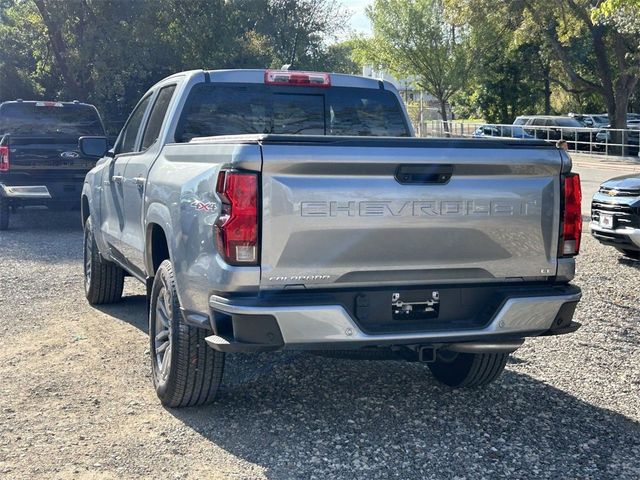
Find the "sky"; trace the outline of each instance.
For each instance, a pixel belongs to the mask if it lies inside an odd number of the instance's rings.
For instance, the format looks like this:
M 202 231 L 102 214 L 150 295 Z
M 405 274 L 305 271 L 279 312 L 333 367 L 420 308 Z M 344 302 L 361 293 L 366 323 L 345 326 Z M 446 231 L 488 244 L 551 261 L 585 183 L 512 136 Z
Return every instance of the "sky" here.
M 342 4 L 353 13 L 350 22 L 350 28 L 357 33 L 366 34 L 371 34 L 371 25 L 365 13 L 365 8 L 372 3 L 372 0 L 342 0 Z

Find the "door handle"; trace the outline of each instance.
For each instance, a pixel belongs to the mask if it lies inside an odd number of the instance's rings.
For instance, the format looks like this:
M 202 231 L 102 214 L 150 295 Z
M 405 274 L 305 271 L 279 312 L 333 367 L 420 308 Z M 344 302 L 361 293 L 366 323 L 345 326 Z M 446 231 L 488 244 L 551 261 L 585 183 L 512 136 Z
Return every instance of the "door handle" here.
M 124 176 L 120 175 L 115 175 L 111 177 L 112 182 L 119 184 L 122 184 L 124 181 Z
M 133 180 L 137 186 L 141 187 L 144 186 L 146 179 L 143 177 L 134 177 Z

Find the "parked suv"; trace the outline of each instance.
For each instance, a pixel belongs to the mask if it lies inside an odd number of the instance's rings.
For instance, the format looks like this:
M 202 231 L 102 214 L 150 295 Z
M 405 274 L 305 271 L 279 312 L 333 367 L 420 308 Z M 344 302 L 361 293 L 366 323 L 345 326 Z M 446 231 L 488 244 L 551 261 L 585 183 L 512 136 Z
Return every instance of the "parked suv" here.
M 488 124 L 479 126 L 473 133 L 472 136 L 477 138 L 492 137 L 503 137 L 512 138 L 531 139 L 535 138 L 534 136 L 524 130 L 522 127 L 514 125 L 497 125 Z
M 587 114 L 569 113 L 568 116 L 575 119 L 583 125 L 583 126 L 591 128 L 598 128 L 603 127 L 609 123 L 608 114 Z
M 593 237 L 603 244 L 612 246 L 628 257 L 640 260 L 640 175 L 632 174 L 614 178 L 603 182 L 592 200 L 590 229 Z
M 579 121 L 574 118 L 562 116 L 530 116 L 526 118 L 524 125 L 527 132 L 539 139 L 550 140 L 556 141 L 562 139 L 566 140 L 572 144 L 572 149 L 576 147 L 575 142 L 578 141 L 577 146 L 578 149 L 582 148 L 587 149 L 591 136 L 595 137 L 595 132 L 583 126 Z
M 100 116 L 94 106 L 78 102 L 18 101 L 0 103 L 0 231 L 8 228 L 11 209 L 31 205 L 45 205 L 51 208 L 71 208 L 79 205 L 78 199 L 86 173 L 95 165 L 96 159 L 82 154 L 77 147 L 80 136 L 104 136 L 105 132 Z
M 626 145 L 628 149 L 627 152 L 628 155 L 636 155 L 639 153 L 640 135 L 640 120 L 629 120 L 627 123 L 627 129 L 621 132 L 616 130 L 611 130 L 611 125 L 606 125 L 596 133 L 595 139 L 597 143 L 594 148 L 597 150 L 606 150 L 621 144 Z M 613 137 L 615 133 L 618 133 L 618 138 Z

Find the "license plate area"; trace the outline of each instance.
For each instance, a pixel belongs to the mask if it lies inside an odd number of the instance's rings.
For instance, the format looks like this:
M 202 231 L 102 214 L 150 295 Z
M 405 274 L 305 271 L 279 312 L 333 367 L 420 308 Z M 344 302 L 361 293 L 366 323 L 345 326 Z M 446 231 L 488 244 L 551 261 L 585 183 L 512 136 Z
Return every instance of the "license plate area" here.
M 599 226 L 603 228 L 610 229 L 614 229 L 614 225 L 615 221 L 613 214 L 609 214 L 603 213 L 601 211 L 599 218 Z
M 394 292 L 391 297 L 391 311 L 393 320 L 402 321 L 433 319 L 438 317 L 440 306 L 440 295 L 438 291 L 431 291 L 429 296 L 417 297 L 414 295 L 402 294 L 398 292 Z
M 435 286 L 418 288 L 371 289 L 364 291 L 342 291 L 333 293 L 329 304 L 342 304 L 358 325 L 365 333 L 374 334 L 408 332 L 475 329 L 484 327 L 490 320 L 504 300 L 504 292 L 509 287 L 501 286 L 463 287 Z M 394 314 L 394 310 L 401 312 L 403 311 L 397 304 L 398 300 L 411 305 L 411 312 Z M 437 298 L 434 298 L 433 292 L 437 292 Z M 395 293 L 399 294 L 396 299 Z

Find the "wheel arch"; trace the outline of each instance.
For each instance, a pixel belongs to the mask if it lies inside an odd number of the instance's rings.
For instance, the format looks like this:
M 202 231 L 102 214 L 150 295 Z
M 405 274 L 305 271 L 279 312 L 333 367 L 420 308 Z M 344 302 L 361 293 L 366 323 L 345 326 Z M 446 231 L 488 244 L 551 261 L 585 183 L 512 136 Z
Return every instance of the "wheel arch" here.
M 146 260 L 149 276 L 155 276 L 155 273 L 162 262 L 167 259 L 171 259 L 168 243 L 167 236 L 162 226 L 156 223 L 148 223 L 147 228 L 146 242 L 147 248 L 147 256 Z
M 84 225 L 85 227 L 86 222 L 90 215 L 90 207 L 89 200 L 86 194 L 83 193 L 81 199 L 81 211 L 82 225 L 84 229 Z
M 173 250 L 172 240 L 174 238 L 170 220 L 170 216 L 167 208 L 159 204 L 152 204 L 147 211 L 146 219 L 145 240 L 145 267 L 148 277 L 153 277 L 159 266 L 162 261 L 168 259 L 173 261 Z

